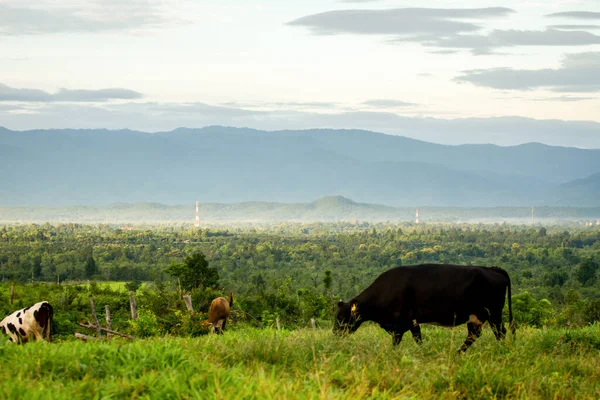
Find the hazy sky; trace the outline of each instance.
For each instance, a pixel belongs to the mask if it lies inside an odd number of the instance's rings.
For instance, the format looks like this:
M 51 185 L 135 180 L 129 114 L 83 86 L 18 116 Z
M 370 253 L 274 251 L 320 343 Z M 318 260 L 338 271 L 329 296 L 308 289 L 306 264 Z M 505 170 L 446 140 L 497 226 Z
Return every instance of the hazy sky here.
M 445 134 L 445 123 L 456 125 L 458 119 L 470 122 L 472 118 L 511 117 L 600 122 L 600 0 L 478 1 L 421 0 L 418 8 L 410 8 L 416 2 L 403 0 L 292 1 L 172 0 L 0 0 L 0 125 L 12 129 L 53 128 L 127 128 L 154 131 L 219 124 L 270 129 L 321 127 L 362 128 L 448 143 L 480 142 L 517 143 L 527 140 L 508 133 L 504 142 L 480 132 L 468 137 Z M 414 129 L 398 129 L 399 121 L 428 121 L 433 118 L 439 127 L 437 136 Z M 560 123 L 562 145 L 591 146 L 569 132 L 569 124 Z M 588 134 L 600 141 L 600 125 L 592 124 Z

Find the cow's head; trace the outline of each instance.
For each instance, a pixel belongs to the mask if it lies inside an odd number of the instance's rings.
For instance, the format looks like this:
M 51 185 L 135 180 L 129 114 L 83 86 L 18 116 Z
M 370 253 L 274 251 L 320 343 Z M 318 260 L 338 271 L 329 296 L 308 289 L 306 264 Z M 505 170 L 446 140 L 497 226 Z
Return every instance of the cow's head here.
M 346 303 L 340 300 L 338 303 L 334 322 L 333 333 L 344 334 L 352 333 L 356 331 L 362 322 L 360 316 L 358 306 L 355 302 L 348 302 Z

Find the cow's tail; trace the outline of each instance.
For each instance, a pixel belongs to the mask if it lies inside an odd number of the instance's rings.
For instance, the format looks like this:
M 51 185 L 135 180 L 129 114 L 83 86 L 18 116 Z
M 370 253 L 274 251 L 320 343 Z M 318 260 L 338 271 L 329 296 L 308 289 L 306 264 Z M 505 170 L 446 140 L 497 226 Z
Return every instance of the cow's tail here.
M 515 325 L 513 320 L 512 305 L 511 283 L 510 277 L 507 272 L 506 274 L 508 281 L 507 289 L 508 299 L 509 321 L 509 327 L 514 337 L 516 334 L 516 330 Z
M 233 295 L 231 291 L 229 294 L 229 304 L 230 308 L 233 307 Z

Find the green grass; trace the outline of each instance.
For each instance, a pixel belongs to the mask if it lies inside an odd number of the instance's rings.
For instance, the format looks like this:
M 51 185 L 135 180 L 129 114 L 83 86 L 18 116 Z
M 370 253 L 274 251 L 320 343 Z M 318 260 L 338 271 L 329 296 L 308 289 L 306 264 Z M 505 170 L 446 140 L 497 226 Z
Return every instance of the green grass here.
M 465 355 L 457 355 L 456 350 L 465 338 L 466 327 L 451 329 L 424 326 L 425 343 L 418 347 L 407 334 L 399 347 L 392 347 L 390 337 L 374 326 L 366 326 L 344 340 L 325 330 L 274 331 L 235 327 L 223 336 L 206 336 L 195 338 L 161 338 L 129 342 L 118 340 L 102 343 L 69 341 L 60 343 L 32 343 L 22 346 L 0 341 L 0 399 L 152 398 L 161 399 L 283 399 L 412 398 L 416 399 L 459 398 L 536 398 L 545 399 L 600 398 L 600 325 L 569 331 L 520 329 L 517 338 L 498 343 L 488 329 Z

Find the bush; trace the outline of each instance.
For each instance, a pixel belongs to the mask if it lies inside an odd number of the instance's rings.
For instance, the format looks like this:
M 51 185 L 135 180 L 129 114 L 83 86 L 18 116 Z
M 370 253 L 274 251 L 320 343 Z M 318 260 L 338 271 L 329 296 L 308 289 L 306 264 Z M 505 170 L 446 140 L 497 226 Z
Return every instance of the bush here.
M 138 310 L 138 318 L 129 322 L 130 324 L 133 335 L 138 337 L 143 338 L 160 335 L 162 332 L 159 325 L 158 321 L 155 315 L 151 312 L 147 310 Z
M 514 318 L 517 324 L 522 324 L 540 327 L 547 324 L 554 313 L 554 310 L 551 304 L 547 299 L 542 299 L 537 301 L 526 291 L 521 294 L 512 296 L 512 302 L 514 314 Z

